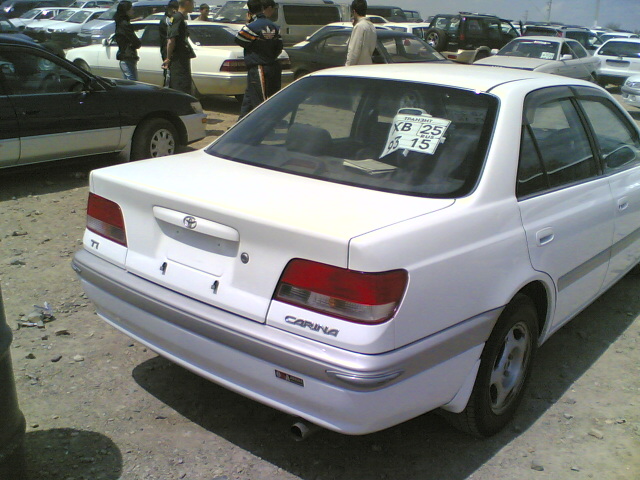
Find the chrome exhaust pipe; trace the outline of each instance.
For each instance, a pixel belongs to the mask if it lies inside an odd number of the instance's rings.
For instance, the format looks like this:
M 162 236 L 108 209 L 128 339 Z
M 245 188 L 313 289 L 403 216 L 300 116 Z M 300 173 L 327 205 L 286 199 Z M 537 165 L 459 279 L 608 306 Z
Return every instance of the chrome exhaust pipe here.
M 308 437 L 321 430 L 321 427 L 311 423 L 306 422 L 305 420 L 300 419 L 291 426 L 290 432 L 292 436 L 295 441 L 302 441 L 308 438 Z

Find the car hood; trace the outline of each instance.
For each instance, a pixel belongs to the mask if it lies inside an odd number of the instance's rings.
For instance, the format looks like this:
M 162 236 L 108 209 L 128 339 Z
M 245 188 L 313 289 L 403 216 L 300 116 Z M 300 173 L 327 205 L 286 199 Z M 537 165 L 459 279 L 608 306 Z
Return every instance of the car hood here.
M 476 65 L 494 66 L 512 68 L 527 70 L 534 70 L 543 66 L 557 62 L 554 60 L 550 60 L 530 58 L 510 56 L 501 56 L 498 55 L 479 60 L 473 63 Z

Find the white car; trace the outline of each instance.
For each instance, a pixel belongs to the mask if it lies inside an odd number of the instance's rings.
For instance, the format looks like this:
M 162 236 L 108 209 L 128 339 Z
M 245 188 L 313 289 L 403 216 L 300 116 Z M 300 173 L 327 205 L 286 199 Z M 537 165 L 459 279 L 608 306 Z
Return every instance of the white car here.
M 77 12 L 82 10 L 78 8 L 67 8 L 62 10 L 51 18 L 32 23 L 24 28 L 24 33 L 37 40 L 42 41 L 46 40 L 46 32 L 48 27 L 57 25 L 61 22 L 63 22 L 67 20 Z
M 494 55 L 474 62 L 475 65 L 480 65 L 520 69 L 553 74 L 592 81 L 596 81 L 599 60 L 590 55 L 582 45 L 575 40 L 559 37 L 539 36 L 527 36 L 513 39 Z
M 82 248 L 72 261 L 84 288 L 104 320 L 161 355 L 206 378 L 243 395 L 323 427 L 348 434 L 364 434 L 384 429 L 440 407 L 464 430 L 482 436 L 494 434 L 510 421 L 522 397 L 538 346 L 640 262 L 640 132 L 628 113 L 604 90 L 589 82 L 526 71 L 439 63 L 340 67 L 308 74 L 270 98 L 204 150 L 92 171 L 87 224 Z
M 227 95 L 241 97 L 246 89 L 247 73 L 243 55 L 243 48 L 235 43 L 234 38 L 241 25 L 236 25 L 197 21 L 189 21 L 190 42 L 197 56 L 191 62 L 192 76 L 198 95 Z M 161 67 L 162 62 L 159 44 L 159 22 L 143 20 L 132 24 L 143 45 L 138 51 L 138 77 L 139 81 L 162 86 L 164 82 L 164 73 Z M 102 45 L 98 44 L 72 49 L 67 52 L 66 58 L 82 68 L 95 74 L 108 77 L 121 77 L 122 75 L 116 55 L 118 48 L 113 37 Z M 279 58 L 283 67 L 282 78 L 282 86 L 286 85 L 294 79 L 287 54 L 283 51 Z
M 45 38 L 50 39 L 65 48 L 70 48 L 78 43 L 77 36 L 83 25 L 98 18 L 107 8 L 90 8 L 80 10 L 75 13 L 64 22 L 49 25 L 46 29 Z
M 600 63 L 598 70 L 598 83 L 602 86 L 609 84 L 622 85 L 629 76 L 636 74 L 640 74 L 640 39 L 632 38 L 614 38 L 606 42 L 594 53 L 594 57 L 598 59 Z
M 293 47 L 302 47 L 308 44 L 315 38 L 321 35 L 330 30 L 349 30 L 353 28 L 353 23 L 350 21 L 338 22 L 332 22 L 319 28 L 313 33 L 305 38 L 305 40 L 299 42 L 293 45 Z M 376 29 L 381 30 L 385 30 L 392 29 L 385 24 L 377 23 L 379 24 L 374 24 Z
M 45 20 L 49 20 L 62 11 L 67 9 L 67 7 L 62 7 L 50 6 L 48 7 L 40 7 L 32 9 L 26 12 L 18 18 L 12 18 L 11 20 L 14 25 L 20 29 L 23 29 L 28 26 L 32 25 L 36 25 Z
M 634 75 L 627 78 L 625 82 L 621 88 L 622 100 L 626 103 L 635 107 L 640 108 L 640 75 Z
M 389 22 L 384 24 L 384 26 L 393 30 L 410 33 L 426 41 L 426 31 L 429 30 L 429 23 L 395 23 Z

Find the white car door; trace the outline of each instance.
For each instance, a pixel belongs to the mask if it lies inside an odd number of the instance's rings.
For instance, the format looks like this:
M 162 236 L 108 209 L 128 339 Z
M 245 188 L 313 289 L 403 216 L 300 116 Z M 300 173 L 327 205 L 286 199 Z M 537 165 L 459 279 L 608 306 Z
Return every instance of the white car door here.
M 640 261 L 640 135 L 636 126 L 631 123 L 616 105 L 607 98 L 590 97 L 580 100 L 580 105 L 584 110 L 594 132 L 605 173 L 608 177 L 614 201 L 615 225 L 610 264 L 605 284 L 609 285 Z
M 144 30 L 136 32 L 141 39 L 142 45 L 138 51 L 139 60 L 138 63 L 138 79 L 139 81 L 161 86 L 164 84 L 164 72 L 162 68 L 162 58 L 160 50 L 160 45 L 159 22 L 155 22 L 157 23 L 144 25 Z M 138 27 L 134 23 L 134 28 Z
M 526 234 L 531 263 L 536 270 L 547 273 L 554 281 L 556 288 L 556 305 L 550 329 L 557 329 L 599 294 L 607 272 L 613 232 L 613 202 L 608 180 L 601 173 L 593 153 L 583 124 L 571 100 L 572 92 L 568 87 L 557 87 L 535 91 L 526 100 L 517 190 L 522 221 Z

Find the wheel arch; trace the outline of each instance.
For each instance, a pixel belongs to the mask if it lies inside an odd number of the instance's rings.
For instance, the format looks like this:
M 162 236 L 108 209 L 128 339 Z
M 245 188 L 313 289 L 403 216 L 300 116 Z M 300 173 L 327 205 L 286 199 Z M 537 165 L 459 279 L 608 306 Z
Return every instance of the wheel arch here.
M 185 125 L 175 113 L 168 111 L 158 111 L 154 112 L 150 112 L 147 114 L 136 124 L 133 135 L 134 136 L 142 124 L 152 119 L 159 118 L 165 119 L 172 123 L 178 134 L 178 143 L 182 146 L 186 145 L 188 140 L 188 134 Z
M 548 322 L 551 302 L 549 292 L 547 287 L 540 279 L 529 283 L 520 289 L 517 293 L 522 293 L 531 299 L 534 304 L 536 310 L 538 322 L 538 337 L 540 338 L 545 330 Z

